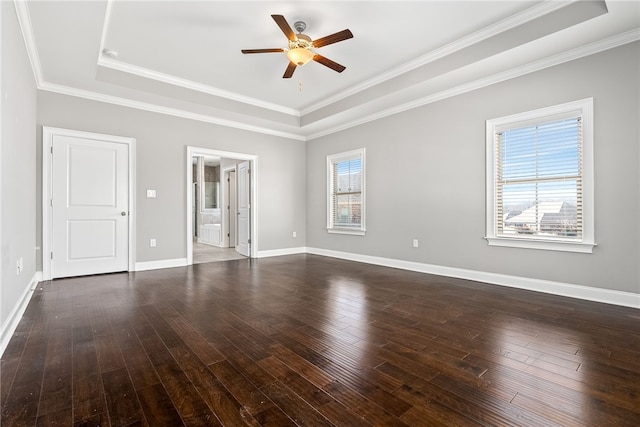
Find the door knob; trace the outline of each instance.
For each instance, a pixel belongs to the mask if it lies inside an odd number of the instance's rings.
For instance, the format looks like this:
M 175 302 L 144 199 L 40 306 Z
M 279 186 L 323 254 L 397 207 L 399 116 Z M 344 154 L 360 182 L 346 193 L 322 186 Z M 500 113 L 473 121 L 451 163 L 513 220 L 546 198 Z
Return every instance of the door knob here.
M 128 214 L 124 211 L 122 211 L 121 214 L 121 216 L 125 216 Z

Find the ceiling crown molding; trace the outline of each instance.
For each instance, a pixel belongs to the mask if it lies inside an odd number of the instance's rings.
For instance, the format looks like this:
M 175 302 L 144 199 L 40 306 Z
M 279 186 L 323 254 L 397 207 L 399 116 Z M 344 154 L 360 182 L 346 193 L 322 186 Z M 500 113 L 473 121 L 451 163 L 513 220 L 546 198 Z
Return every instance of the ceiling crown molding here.
M 116 105 L 182 118 L 238 129 L 253 132 L 301 141 L 306 141 L 305 137 L 299 134 L 289 132 L 285 132 L 270 128 L 240 122 L 188 111 L 162 106 L 155 104 L 89 91 L 51 83 L 45 82 L 37 88 L 46 91 Z
M 162 73 L 142 67 L 134 65 L 118 60 L 106 58 L 101 55 L 96 65 L 146 78 L 206 94 L 215 96 L 270 110 L 298 117 L 300 117 L 300 111 L 280 105 L 259 100 L 255 98 L 249 97 L 192 81 L 171 75 Z M 104 49 L 101 47 L 100 52 Z
M 41 87 L 44 81 L 41 63 L 35 42 L 34 34 L 27 2 L 26 1 L 14 0 L 14 4 L 18 21 L 25 44 L 28 56 L 37 87 Z
M 640 28 L 635 28 L 624 33 L 545 58 L 530 63 L 524 66 L 520 66 L 480 79 L 432 94 L 398 105 L 393 106 L 379 111 L 315 133 L 306 135 L 306 140 L 309 141 L 386 117 L 413 109 L 432 103 L 515 78 L 578 59 L 640 40 Z
M 242 95 L 168 74 L 163 73 L 121 61 L 105 58 L 102 53 L 106 47 L 106 40 L 111 20 L 113 4 L 113 0 L 108 0 L 102 30 L 97 62 L 98 66 L 102 66 L 141 77 L 207 94 L 282 113 L 298 117 L 300 117 L 300 111 L 280 105 L 263 101 L 258 99 Z
M 27 1 L 14 0 L 15 9 L 36 83 L 37 88 L 41 90 L 192 120 L 300 141 L 308 141 L 454 96 L 494 84 L 640 40 L 640 28 L 635 28 L 626 32 L 567 51 L 473 81 L 464 83 L 455 87 L 424 95 L 417 94 L 414 99 L 405 98 L 404 102 L 386 103 L 382 100 L 376 104 L 378 111 L 346 114 L 344 122 L 338 123 L 341 117 L 334 117 L 321 125 L 317 124 L 299 127 L 299 131 L 284 131 L 277 128 L 277 124 L 270 126 L 261 126 L 200 113 L 70 87 L 45 81 L 36 44 Z M 539 6 L 529 9 L 518 15 L 500 22 L 488 28 L 421 57 L 410 63 L 353 87 L 351 92 L 344 92 L 337 98 L 326 100 L 328 104 L 423 65 L 491 36 L 550 12 L 559 8 L 554 2 L 546 2 Z M 217 90 L 208 86 L 134 66 L 120 61 L 115 61 L 102 57 L 102 43 L 97 62 L 102 66 L 194 90 Z M 275 110 L 299 117 L 314 110 L 306 109 L 301 112 L 280 106 L 275 106 L 289 111 Z M 110 19 L 111 0 L 107 5 L 106 21 Z M 234 99 L 244 103 L 241 96 L 237 95 L 240 99 Z M 204 92 L 212 95 L 221 96 L 216 93 Z M 575 2 L 559 2 L 565 5 Z M 105 35 L 103 27 L 103 44 Z
M 555 11 L 577 1 L 573 0 L 564 2 L 552 1 L 548 0 L 502 20 L 442 47 L 429 52 L 395 68 L 364 81 L 331 97 L 301 109 L 301 117 L 342 100 L 370 88 L 402 75 L 413 70 L 450 55 L 455 52 L 471 46 L 489 38 Z

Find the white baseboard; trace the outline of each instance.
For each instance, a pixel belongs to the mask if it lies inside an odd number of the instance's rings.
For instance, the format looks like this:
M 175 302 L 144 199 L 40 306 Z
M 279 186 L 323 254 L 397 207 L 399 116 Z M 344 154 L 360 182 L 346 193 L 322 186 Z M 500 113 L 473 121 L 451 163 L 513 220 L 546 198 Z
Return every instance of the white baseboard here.
M 3 354 L 25 311 L 31 298 L 31 296 L 37 285 L 42 279 L 42 272 L 36 272 L 31 280 L 25 288 L 20 297 L 12 309 L 10 313 L 0 330 L 0 356 Z
M 159 269 L 167 268 L 182 267 L 187 265 L 187 258 L 180 258 L 176 259 L 170 259 L 153 261 L 143 262 L 135 262 L 135 271 L 143 271 Z
M 592 301 L 636 308 L 640 308 L 640 294 L 557 282 L 471 270 L 427 264 L 373 256 L 316 248 L 307 248 L 307 253 L 372 264 L 389 267 L 413 271 L 482 282 L 492 284 L 540 292 Z
M 300 254 L 307 253 L 307 247 L 297 247 L 295 248 L 290 248 L 278 249 L 272 250 L 258 251 L 257 256 L 259 258 L 263 258 L 270 257 L 287 255 Z
M 257 257 L 262 258 L 306 253 L 407 270 L 476 281 L 491 284 L 528 290 L 592 301 L 640 309 L 640 294 L 544 280 L 450 267 L 352 253 L 311 247 L 294 247 L 281 249 L 258 251 Z M 187 266 L 186 258 L 135 263 L 135 271 L 140 271 Z

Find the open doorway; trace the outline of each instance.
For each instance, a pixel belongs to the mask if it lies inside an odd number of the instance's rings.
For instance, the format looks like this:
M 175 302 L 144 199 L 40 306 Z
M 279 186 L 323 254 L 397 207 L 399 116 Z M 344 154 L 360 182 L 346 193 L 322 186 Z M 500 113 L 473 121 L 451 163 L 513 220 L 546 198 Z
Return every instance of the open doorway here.
M 254 257 L 257 252 L 256 199 L 257 156 L 195 147 L 187 147 L 187 264 Z

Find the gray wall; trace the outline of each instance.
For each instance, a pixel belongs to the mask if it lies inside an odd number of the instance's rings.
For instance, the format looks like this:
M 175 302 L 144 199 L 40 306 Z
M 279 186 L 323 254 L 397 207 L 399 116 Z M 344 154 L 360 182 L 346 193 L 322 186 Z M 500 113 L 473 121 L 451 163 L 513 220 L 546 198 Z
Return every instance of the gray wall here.
M 13 2 L 0 2 L 2 19 L 1 24 L 1 103 L 0 200 L 1 211 L 0 230 L 0 253 L 1 271 L 0 294 L 0 325 L 4 325 L 11 311 L 17 304 L 36 273 L 36 161 L 35 141 L 36 135 L 36 86 L 18 23 Z M 23 258 L 24 269 L 20 275 L 17 274 L 17 260 Z
M 302 142 L 250 132 L 93 101 L 43 91 L 39 91 L 37 100 L 38 148 L 38 169 L 41 164 L 41 126 L 52 126 L 136 138 L 136 197 L 137 211 L 136 262 L 186 258 L 186 147 L 190 146 L 249 154 L 258 156 L 258 247 L 260 251 L 293 247 L 304 246 L 305 206 L 305 187 L 304 170 L 305 146 Z M 146 199 L 146 189 L 157 189 L 157 199 Z M 150 238 L 157 238 L 157 247 L 151 249 L 148 244 Z M 292 226 L 298 231 L 298 238 L 292 239 Z M 40 243 L 42 232 L 38 229 L 38 239 Z
M 307 246 L 457 268 L 533 278 L 607 289 L 640 293 L 639 276 L 640 255 L 639 164 L 640 71 L 639 44 L 634 43 L 392 116 L 318 139 L 307 143 Z M 594 97 L 595 205 L 595 229 L 597 246 L 592 254 L 584 254 L 511 248 L 489 247 L 483 237 L 485 233 L 485 120 L 588 97 Z M 365 237 L 330 234 L 326 233 L 326 155 L 366 146 L 367 233 Z M 420 239 L 420 248 L 412 248 L 412 238 Z

